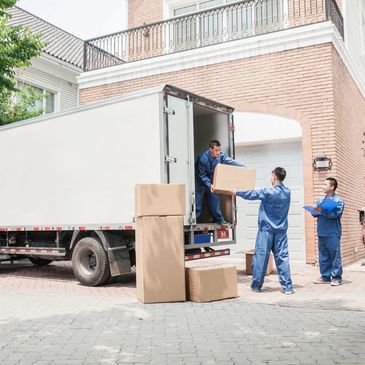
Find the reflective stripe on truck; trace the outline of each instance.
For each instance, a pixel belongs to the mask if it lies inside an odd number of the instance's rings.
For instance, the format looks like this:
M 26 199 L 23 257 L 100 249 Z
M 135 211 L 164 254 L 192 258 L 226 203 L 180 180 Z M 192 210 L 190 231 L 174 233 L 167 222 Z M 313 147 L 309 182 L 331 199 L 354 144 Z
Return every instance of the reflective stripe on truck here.
M 11 247 L 1 247 L 0 249 L 0 253 L 7 254 L 18 254 L 33 255 L 42 256 L 40 255 L 51 256 L 65 256 L 67 251 L 63 248 L 45 248 L 39 249 L 41 248 L 25 247 L 19 247 L 15 248 Z
M 197 254 L 189 255 L 185 255 L 185 261 L 189 261 L 194 260 L 207 258 L 212 257 L 222 256 L 226 255 L 230 255 L 230 249 L 225 249 L 223 250 L 216 250 L 214 251 Z
M 78 231 L 107 230 L 133 230 L 135 229 L 134 225 L 128 224 L 129 225 L 123 224 L 118 224 L 116 225 L 85 225 L 79 226 L 67 225 L 61 226 L 57 225 L 53 226 L 10 226 L 0 227 L 0 232 L 11 232 L 32 231 L 74 231 Z

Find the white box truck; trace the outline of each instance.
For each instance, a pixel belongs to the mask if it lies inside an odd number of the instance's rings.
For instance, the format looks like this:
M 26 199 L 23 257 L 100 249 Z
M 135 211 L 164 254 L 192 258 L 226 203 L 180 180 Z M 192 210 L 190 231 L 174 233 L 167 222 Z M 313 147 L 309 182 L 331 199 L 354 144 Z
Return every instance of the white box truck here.
M 228 196 L 221 196 L 221 208 L 228 225 L 222 226 L 210 222 L 209 216 L 205 211 L 201 222 L 197 223 L 195 217 L 195 187 L 194 164 L 196 156 L 207 149 L 211 139 L 221 140 L 224 153 L 234 157 L 233 122 L 233 108 L 169 85 L 159 87 L 32 119 L 0 127 L 0 261 L 28 258 L 35 266 L 46 265 L 55 260 L 72 260 L 74 274 L 82 284 L 93 286 L 104 284 L 110 277 L 128 274 L 135 263 L 134 244 L 135 237 L 134 204 L 134 189 L 136 184 L 177 183 L 186 185 L 185 246 L 186 260 L 229 254 L 229 249 L 214 250 L 213 246 L 235 244 L 236 211 L 234 199 Z

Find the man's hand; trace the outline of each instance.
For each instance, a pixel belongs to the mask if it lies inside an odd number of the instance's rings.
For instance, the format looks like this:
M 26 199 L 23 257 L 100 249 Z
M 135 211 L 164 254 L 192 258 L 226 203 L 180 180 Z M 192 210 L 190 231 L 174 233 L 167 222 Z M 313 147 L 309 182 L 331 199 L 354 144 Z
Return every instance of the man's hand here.
M 215 190 L 213 185 L 212 184 L 210 189 L 211 193 L 214 193 L 214 189 Z
M 322 212 L 324 210 L 322 208 L 318 207 L 314 207 L 314 209 L 313 207 L 314 211 L 318 212 Z

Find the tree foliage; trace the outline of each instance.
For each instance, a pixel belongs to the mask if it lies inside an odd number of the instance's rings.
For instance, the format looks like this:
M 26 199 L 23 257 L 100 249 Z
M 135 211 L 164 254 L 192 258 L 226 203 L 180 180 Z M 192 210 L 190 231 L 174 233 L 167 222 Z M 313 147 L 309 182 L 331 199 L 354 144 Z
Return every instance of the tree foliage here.
M 41 40 L 41 34 L 33 35 L 27 27 L 19 26 L 11 26 L 7 23 L 11 16 L 4 11 L 14 6 L 17 0 L 0 0 L 0 125 L 5 124 L 24 119 L 41 114 L 43 110 L 34 111 L 30 111 L 36 104 L 40 97 L 29 90 L 19 90 L 16 85 L 16 69 L 20 67 L 31 66 L 31 59 L 40 55 L 42 47 L 45 45 Z M 15 94 L 19 94 L 17 98 Z

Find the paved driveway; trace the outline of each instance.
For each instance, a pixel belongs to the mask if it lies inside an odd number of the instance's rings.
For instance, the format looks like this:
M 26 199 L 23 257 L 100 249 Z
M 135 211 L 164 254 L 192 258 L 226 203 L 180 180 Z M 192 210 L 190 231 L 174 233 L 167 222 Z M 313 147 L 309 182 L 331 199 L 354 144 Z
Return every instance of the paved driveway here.
M 202 304 L 189 302 L 181 303 L 143 305 L 135 299 L 135 276 L 131 274 L 120 281 L 96 288 L 83 287 L 74 279 L 70 264 L 65 262 L 55 263 L 43 268 L 36 268 L 24 261 L 13 264 L 0 264 L 0 364 L 108 364 L 131 363 L 169 364 L 289 364 L 365 364 L 365 269 L 358 263 L 345 269 L 344 285 L 336 288 L 325 285 L 315 285 L 310 282 L 318 275 L 318 269 L 302 263 L 292 264 L 293 278 L 297 293 L 291 296 L 281 294 L 276 275 L 267 276 L 263 293 L 252 293 L 248 288 L 250 279 L 243 271 L 243 259 L 237 255 L 229 258 L 207 259 L 206 263 L 227 262 L 237 265 L 240 297 L 235 299 Z

